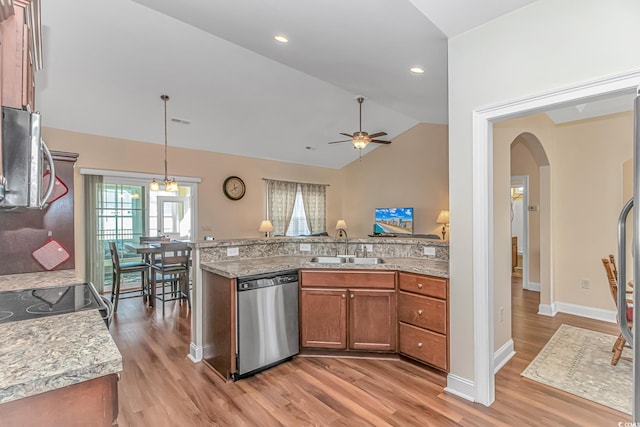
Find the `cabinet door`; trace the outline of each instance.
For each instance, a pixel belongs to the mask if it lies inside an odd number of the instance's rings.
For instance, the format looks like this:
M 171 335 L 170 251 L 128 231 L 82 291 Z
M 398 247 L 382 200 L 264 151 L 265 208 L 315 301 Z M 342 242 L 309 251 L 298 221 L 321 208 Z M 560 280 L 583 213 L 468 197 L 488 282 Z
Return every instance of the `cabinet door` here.
M 396 346 L 396 297 L 394 291 L 371 290 L 349 290 L 349 317 L 350 321 L 349 348 L 356 350 L 394 351 Z
M 330 290 L 320 289 L 304 289 L 301 291 L 300 310 L 301 347 L 313 348 L 346 349 L 347 345 L 347 289 L 334 289 Z

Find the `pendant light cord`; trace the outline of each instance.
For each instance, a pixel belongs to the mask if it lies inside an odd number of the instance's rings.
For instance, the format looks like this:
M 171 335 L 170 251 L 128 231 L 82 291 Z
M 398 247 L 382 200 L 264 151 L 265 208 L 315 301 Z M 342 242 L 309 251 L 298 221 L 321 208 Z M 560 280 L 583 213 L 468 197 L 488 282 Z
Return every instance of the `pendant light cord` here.
M 164 159 L 164 170 L 165 174 L 164 179 L 165 183 L 168 182 L 168 175 L 167 152 L 167 145 L 168 147 L 167 138 L 167 101 L 169 100 L 169 96 L 165 95 L 162 95 L 161 98 L 164 102 L 164 142 L 165 146 Z

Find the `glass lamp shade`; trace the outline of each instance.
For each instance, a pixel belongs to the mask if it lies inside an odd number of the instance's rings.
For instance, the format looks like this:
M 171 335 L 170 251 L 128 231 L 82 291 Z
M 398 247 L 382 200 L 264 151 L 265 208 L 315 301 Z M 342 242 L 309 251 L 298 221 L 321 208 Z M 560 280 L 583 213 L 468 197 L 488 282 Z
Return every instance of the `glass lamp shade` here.
M 369 141 L 367 137 L 361 136 L 356 136 L 352 141 L 354 148 L 359 149 L 363 149 L 368 145 Z
M 345 230 L 348 228 L 346 223 L 345 220 L 339 219 L 341 220 L 338 220 L 335 229 L 336 227 L 336 230 L 342 229 Z
M 166 179 L 165 182 L 166 191 L 173 192 L 178 191 L 178 185 L 174 178 L 170 180 Z
M 159 191 L 159 184 L 155 178 L 154 178 L 150 184 L 150 191 Z

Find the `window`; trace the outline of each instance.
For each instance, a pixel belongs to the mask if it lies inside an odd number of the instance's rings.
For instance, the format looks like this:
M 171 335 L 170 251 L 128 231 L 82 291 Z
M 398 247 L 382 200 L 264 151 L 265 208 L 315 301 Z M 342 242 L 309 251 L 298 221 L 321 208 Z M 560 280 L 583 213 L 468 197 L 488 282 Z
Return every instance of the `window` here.
M 294 236 L 307 235 L 311 234 L 308 225 L 303 203 L 302 193 L 299 185 L 297 188 L 293 211 L 292 215 L 291 220 L 286 231 L 286 236 Z
M 326 185 L 316 184 L 300 183 L 285 181 L 266 180 L 267 186 L 267 214 L 274 227 L 274 235 L 294 236 L 321 233 L 326 231 Z

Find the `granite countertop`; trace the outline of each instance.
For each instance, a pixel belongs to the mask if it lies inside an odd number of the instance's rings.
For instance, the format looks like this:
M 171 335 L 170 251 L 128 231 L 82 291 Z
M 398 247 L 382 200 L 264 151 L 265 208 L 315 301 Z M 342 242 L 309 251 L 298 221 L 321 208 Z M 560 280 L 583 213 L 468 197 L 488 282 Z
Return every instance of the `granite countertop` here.
M 447 278 L 449 274 L 448 261 L 423 258 L 389 257 L 385 257 L 383 264 L 353 264 L 349 263 L 335 264 L 323 264 L 310 261 L 312 256 L 277 256 L 260 258 L 242 259 L 231 261 L 209 262 L 203 262 L 200 268 L 225 277 L 232 278 L 242 277 L 281 271 L 303 269 L 362 270 L 394 270 Z
M 122 357 L 105 324 L 98 310 L 87 310 L 78 312 L 35 319 L 3 323 L 0 327 L 0 390 L 0 404 L 122 371 Z M 26 289 L 84 282 L 78 278 L 73 270 L 64 271 L 0 276 L 0 291 Z

